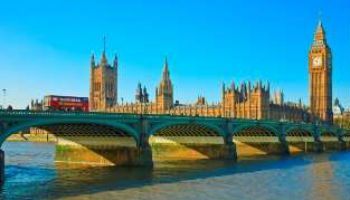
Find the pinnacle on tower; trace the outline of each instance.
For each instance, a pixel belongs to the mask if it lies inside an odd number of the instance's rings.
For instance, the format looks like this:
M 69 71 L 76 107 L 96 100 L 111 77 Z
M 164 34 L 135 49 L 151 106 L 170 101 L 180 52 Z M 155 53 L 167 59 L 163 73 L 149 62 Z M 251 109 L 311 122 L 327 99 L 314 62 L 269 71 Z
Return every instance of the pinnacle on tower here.
M 169 80 L 169 76 L 168 61 L 166 56 L 165 58 L 164 65 L 162 79 L 165 80 Z
M 326 44 L 326 34 L 321 20 L 319 20 L 314 36 L 314 44 L 318 45 L 322 44 Z
M 93 52 L 91 56 L 91 60 L 90 63 L 91 61 L 91 66 L 95 66 L 95 58 Z
M 117 54 L 115 54 L 113 67 L 118 67 L 118 58 Z
M 232 81 L 231 86 L 232 91 L 236 90 L 235 89 L 235 85 L 234 81 Z
M 324 30 L 323 25 L 321 20 L 319 20 L 317 27 L 316 33 L 317 32 L 324 32 Z
M 101 59 L 101 63 L 105 63 L 106 64 L 107 63 L 106 52 L 106 38 L 104 35 L 103 40 L 103 51 Z
M 226 90 L 226 87 L 224 82 L 223 82 L 221 87 L 222 93 L 222 95 L 224 95 Z

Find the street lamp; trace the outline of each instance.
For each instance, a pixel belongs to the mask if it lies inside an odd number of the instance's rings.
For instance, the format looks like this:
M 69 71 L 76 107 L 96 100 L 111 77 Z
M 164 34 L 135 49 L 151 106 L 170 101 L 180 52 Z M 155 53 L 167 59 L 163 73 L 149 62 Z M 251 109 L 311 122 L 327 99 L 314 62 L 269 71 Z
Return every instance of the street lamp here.
M 140 97 L 140 116 L 142 119 L 143 111 L 143 106 L 145 99 L 146 94 L 145 96 L 145 94 L 141 94 Z
M 7 108 L 6 107 L 6 91 L 8 91 L 4 88 L 3 90 L 2 88 L 3 96 L 3 109 Z
M 140 101 L 140 110 L 141 108 L 140 113 L 141 118 L 142 118 L 143 110 L 143 106 L 142 108 L 143 104 L 143 101 Z

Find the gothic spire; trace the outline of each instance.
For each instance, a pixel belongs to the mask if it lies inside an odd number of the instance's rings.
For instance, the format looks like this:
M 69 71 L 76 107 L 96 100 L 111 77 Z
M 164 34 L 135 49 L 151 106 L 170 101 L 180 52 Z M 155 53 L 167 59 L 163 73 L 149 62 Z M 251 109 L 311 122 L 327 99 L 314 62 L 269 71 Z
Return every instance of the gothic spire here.
M 323 25 L 321 20 L 319 20 L 317 27 L 316 32 L 324 32 L 324 30 Z
M 162 77 L 162 80 L 169 80 L 169 73 L 168 64 L 167 57 L 165 57 L 164 65 Z
M 324 44 L 326 41 L 326 34 L 321 20 L 319 20 L 314 36 L 314 40 L 315 44 Z

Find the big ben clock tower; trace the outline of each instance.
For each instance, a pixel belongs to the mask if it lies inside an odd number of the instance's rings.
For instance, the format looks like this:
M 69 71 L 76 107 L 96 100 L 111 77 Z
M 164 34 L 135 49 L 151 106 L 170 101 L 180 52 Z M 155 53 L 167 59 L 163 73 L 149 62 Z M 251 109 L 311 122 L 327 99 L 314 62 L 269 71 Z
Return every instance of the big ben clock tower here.
M 310 104 L 311 112 L 314 121 L 323 121 L 329 123 L 333 123 L 332 104 L 332 55 L 331 50 L 328 45 L 326 39 L 326 34 L 323 27 L 321 20 L 318 25 L 314 36 L 314 40 L 311 49 L 309 53 L 309 72 Z

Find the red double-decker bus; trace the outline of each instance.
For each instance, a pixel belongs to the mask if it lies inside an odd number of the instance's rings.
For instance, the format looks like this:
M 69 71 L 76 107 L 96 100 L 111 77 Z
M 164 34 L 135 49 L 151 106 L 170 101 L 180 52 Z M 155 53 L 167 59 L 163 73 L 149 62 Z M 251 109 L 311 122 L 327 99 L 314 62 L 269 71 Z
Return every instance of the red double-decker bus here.
M 45 110 L 56 111 L 80 111 L 87 112 L 89 111 L 89 107 L 88 98 L 86 97 L 65 96 L 63 96 L 49 95 L 44 97 L 43 109 Z

